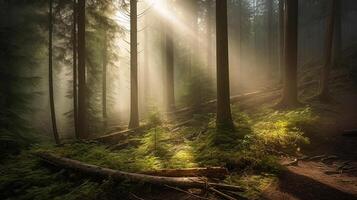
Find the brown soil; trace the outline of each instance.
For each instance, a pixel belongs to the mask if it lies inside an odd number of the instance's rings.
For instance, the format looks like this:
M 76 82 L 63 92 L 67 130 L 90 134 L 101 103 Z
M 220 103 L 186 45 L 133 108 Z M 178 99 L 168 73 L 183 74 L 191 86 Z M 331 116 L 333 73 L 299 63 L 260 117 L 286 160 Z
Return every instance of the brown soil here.
M 299 161 L 297 165 L 285 167 L 287 168 L 281 175 L 278 182 L 273 184 L 264 192 L 263 197 L 266 199 L 278 200 L 282 199 L 291 200 L 299 199 L 304 200 L 350 200 L 357 199 L 357 136 L 349 137 L 342 136 L 345 130 L 357 129 L 357 92 L 352 90 L 337 91 L 333 93 L 334 100 L 326 105 L 313 100 L 308 103 L 321 114 L 323 123 L 319 125 L 319 129 L 310 130 L 307 136 L 311 139 L 311 143 L 303 149 L 303 153 L 311 158 L 320 155 L 326 155 L 322 158 L 314 159 L 311 161 Z M 281 162 L 288 162 L 284 160 Z

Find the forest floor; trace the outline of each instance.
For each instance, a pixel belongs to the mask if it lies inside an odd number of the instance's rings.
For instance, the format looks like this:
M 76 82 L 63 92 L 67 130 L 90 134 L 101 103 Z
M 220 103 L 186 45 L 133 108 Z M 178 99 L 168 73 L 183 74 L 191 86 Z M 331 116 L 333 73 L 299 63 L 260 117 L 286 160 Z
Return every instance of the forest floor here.
M 310 138 L 311 144 L 303 148 L 304 154 L 312 156 L 321 155 L 325 155 L 311 160 L 300 161 L 294 166 L 288 166 L 280 176 L 278 182 L 273 184 L 263 192 L 263 196 L 267 199 L 300 199 L 304 200 L 313 199 L 357 199 L 357 139 L 356 135 L 351 137 L 342 136 L 345 130 L 357 130 L 357 95 L 355 91 L 349 91 L 339 90 L 333 94 L 334 100 L 328 104 L 321 104 L 315 101 L 309 101 L 310 105 L 320 110 L 320 114 L 323 118 L 324 123 L 315 130 L 305 134 Z M 286 160 L 282 160 L 281 163 L 286 163 Z M 356 132 L 351 134 L 357 134 Z
M 139 173 L 157 169 L 217 166 L 227 167 L 230 173 L 222 182 L 228 184 L 241 186 L 246 191 L 231 195 L 238 199 L 307 199 L 357 199 L 357 138 L 354 131 L 349 135 L 344 135 L 345 130 L 357 130 L 357 89 L 351 82 L 341 80 L 331 85 L 332 102 L 321 103 L 315 99 L 307 98 L 316 92 L 315 86 L 302 90 L 300 95 L 304 105 L 293 110 L 274 110 L 274 106 L 279 97 L 279 91 L 265 93 L 236 102 L 231 106 L 236 129 L 217 131 L 215 127 L 215 117 L 211 106 L 194 114 L 183 115 L 172 120 L 162 121 L 155 112 L 148 120 L 149 127 L 134 134 L 131 134 L 112 144 L 102 144 L 94 141 L 82 142 L 72 142 L 59 147 L 41 144 L 35 146 L 19 155 L 1 161 L 0 170 L 0 199 L 34 199 L 38 200 L 57 199 L 88 199 L 97 200 L 126 199 L 165 200 L 222 199 L 217 196 L 204 190 L 190 190 L 183 192 L 167 187 L 160 187 L 143 184 L 135 184 L 88 177 L 69 170 L 61 169 L 45 164 L 32 153 L 46 152 L 100 166 L 122 171 Z M 201 197 L 193 197 L 192 193 Z

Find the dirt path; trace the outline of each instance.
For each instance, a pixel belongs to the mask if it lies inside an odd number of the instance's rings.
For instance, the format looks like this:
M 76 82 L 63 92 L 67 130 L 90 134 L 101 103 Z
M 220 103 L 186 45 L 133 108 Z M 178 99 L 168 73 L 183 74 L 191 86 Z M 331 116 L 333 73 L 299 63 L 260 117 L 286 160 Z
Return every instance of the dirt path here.
M 342 136 L 343 130 L 357 129 L 357 91 L 335 91 L 334 95 L 335 99 L 333 103 L 329 104 L 321 104 L 317 102 L 309 102 L 321 115 L 323 123 L 319 128 L 308 133 L 308 136 L 311 140 L 311 144 L 304 149 L 304 153 L 309 156 L 326 155 L 322 158 L 316 159 L 312 161 L 299 161 L 297 165 L 288 167 L 281 175 L 278 182 L 273 184 L 264 192 L 263 196 L 265 199 L 280 200 L 280 199 L 293 200 L 297 199 L 302 200 L 350 200 L 357 199 L 357 137 L 346 137 Z
M 357 199 L 357 177 L 346 174 L 326 174 L 326 172 L 331 172 L 335 169 L 323 163 L 315 162 L 301 162 L 296 166 L 289 166 L 281 175 L 279 181 L 271 186 L 265 191 L 263 196 L 267 199 L 279 199 L 293 200 L 297 199 L 304 200 L 318 199 L 325 200 L 350 200 Z

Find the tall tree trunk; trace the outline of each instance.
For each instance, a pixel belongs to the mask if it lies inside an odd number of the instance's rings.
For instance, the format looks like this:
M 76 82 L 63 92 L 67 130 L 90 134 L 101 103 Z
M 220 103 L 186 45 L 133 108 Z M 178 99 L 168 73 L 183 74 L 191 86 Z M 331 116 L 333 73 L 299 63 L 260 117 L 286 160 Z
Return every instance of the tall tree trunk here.
M 333 64 L 334 66 L 338 66 L 341 65 L 342 44 L 342 18 L 342 0 L 338 0 L 340 1 L 337 1 L 336 6 L 335 26 L 334 31 L 335 29 L 334 38 L 334 43 L 333 51 L 334 49 L 333 56 Z
M 52 43 L 53 39 L 53 0 L 49 0 L 49 44 L 48 48 L 49 56 L 49 91 L 50 107 L 51 113 L 50 111 L 51 116 L 53 133 L 55 142 L 56 144 L 60 144 L 60 141 L 57 128 L 56 118 L 55 107 L 54 98 L 53 79 L 53 53 Z
M 332 61 L 333 43 L 335 22 L 336 16 L 337 11 L 336 13 L 337 0 L 331 0 L 330 10 L 330 14 L 327 18 L 326 28 L 325 49 L 325 54 L 324 59 L 325 57 L 324 66 L 322 72 L 320 88 L 319 98 L 324 101 L 328 100 L 329 98 L 329 88 L 328 86 L 331 68 Z
M 259 62 L 258 55 L 258 42 L 257 35 L 258 37 L 257 30 L 257 22 L 258 14 L 257 16 L 258 10 L 258 0 L 254 0 L 254 18 L 253 22 L 254 32 L 254 63 L 254 69 L 250 69 L 252 70 L 250 72 L 254 71 L 258 69 Z
M 267 12 L 268 30 L 268 66 L 269 74 L 272 75 L 274 71 L 273 62 L 274 42 L 273 33 L 273 0 L 267 0 Z
M 220 0 L 216 2 L 216 29 L 217 45 L 216 49 L 217 59 L 217 116 L 216 123 L 217 127 L 222 127 L 233 128 L 233 124 L 232 120 L 230 104 L 229 68 L 228 47 L 228 26 L 227 17 L 228 19 L 227 12 L 227 0 Z
M 77 42 L 77 23 L 78 19 L 77 10 L 77 0 L 73 0 L 73 31 L 72 39 L 73 59 L 73 83 L 72 87 L 73 85 L 72 91 L 73 89 L 73 108 L 74 126 L 74 130 L 76 138 L 77 139 L 81 138 L 80 137 L 78 131 L 78 98 L 77 83 L 78 85 L 77 74 L 78 71 L 77 66 L 77 53 L 78 49 Z
M 242 57 L 241 57 L 242 37 L 242 33 L 241 29 L 242 25 L 242 1 L 239 1 L 238 21 L 238 36 L 237 38 L 238 42 L 237 49 L 238 47 L 237 56 L 237 62 L 238 68 L 237 66 L 238 75 L 237 73 L 238 82 L 241 81 L 242 81 L 242 67 L 241 63 Z
M 198 34 L 199 30 L 198 25 L 198 4 L 197 0 L 189 0 L 188 4 L 188 8 L 187 9 L 192 12 L 188 14 L 190 15 L 189 20 L 190 26 L 194 36 L 193 38 L 191 37 L 188 45 L 190 50 L 189 57 L 189 75 L 188 73 L 189 78 L 192 78 L 193 73 L 199 59 L 199 43 Z
M 108 55 L 108 46 L 107 31 L 105 31 L 104 36 L 104 40 L 103 57 L 102 76 L 102 110 L 103 126 L 105 130 L 107 127 L 107 73 Z
M 147 113 L 148 109 L 149 96 L 150 94 L 149 89 L 150 91 L 149 84 L 150 86 L 149 79 L 149 62 L 150 64 L 149 57 L 149 19 L 148 21 L 149 16 L 146 16 L 144 20 L 145 20 L 145 27 L 146 27 L 144 31 L 144 62 L 143 60 L 144 66 L 144 73 L 145 75 L 143 76 L 144 80 L 143 79 L 144 85 L 144 103 L 143 107 L 144 109 L 144 113 Z
M 166 50 L 165 48 L 166 54 L 166 95 L 167 107 L 167 111 L 173 111 L 175 108 L 175 100 L 174 79 L 174 49 L 173 34 L 172 25 L 167 19 L 165 23 L 166 25 L 166 31 L 165 38 Z
M 294 0 L 286 0 L 286 14 L 285 37 L 285 76 L 283 89 L 282 98 L 278 106 L 283 107 L 293 107 L 299 105 L 297 92 L 297 63 L 298 41 L 298 1 Z
M 85 43 L 85 0 L 78 0 L 78 131 L 81 139 L 87 139 L 89 135 L 88 133 L 87 120 L 87 101 L 86 96 L 87 98 L 86 77 L 86 73 L 85 60 L 86 60 Z
M 130 117 L 129 128 L 134 128 L 139 127 L 139 120 L 138 99 L 138 65 L 137 56 L 138 52 L 137 47 L 137 0 L 130 0 L 130 66 L 131 88 L 131 96 L 130 113 Z
M 283 83 L 283 79 L 284 63 L 284 42 L 284 29 L 285 15 L 284 8 L 285 0 L 279 0 L 279 82 L 282 83 Z
M 206 57 L 207 63 L 207 75 L 210 80 L 212 77 L 212 65 L 213 61 L 212 38 L 212 13 L 213 15 L 212 8 L 212 0 L 207 0 L 206 2 L 207 14 L 206 18 L 207 22 L 206 21 L 207 41 L 207 59 Z

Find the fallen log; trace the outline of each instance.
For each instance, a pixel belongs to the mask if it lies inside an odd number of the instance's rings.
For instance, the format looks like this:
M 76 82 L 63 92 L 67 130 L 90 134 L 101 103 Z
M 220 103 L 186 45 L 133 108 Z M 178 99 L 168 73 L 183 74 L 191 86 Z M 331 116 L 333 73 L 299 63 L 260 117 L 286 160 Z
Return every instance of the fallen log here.
M 48 153 L 43 152 L 39 152 L 34 154 L 45 162 L 52 165 L 63 168 L 68 169 L 92 176 L 104 178 L 111 178 L 119 181 L 123 180 L 127 180 L 132 182 L 147 183 L 160 186 L 164 186 L 167 185 L 185 188 L 203 188 L 214 187 L 218 189 L 237 191 L 243 191 L 242 187 L 230 185 L 217 183 L 213 183 L 202 180 L 202 178 L 198 177 L 171 177 L 155 176 L 143 174 L 125 172 L 102 167 L 85 163 L 67 158 L 62 157 Z
M 144 172 L 142 173 L 144 174 L 156 176 L 173 177 L 201 177 L 216 178 L 223 179 L 228 175 L 228 171 L 227 168 L 221 167 L 209 167 L 207 168 L 195 168 L 175 169 L 165 169 L 152 171 Z

